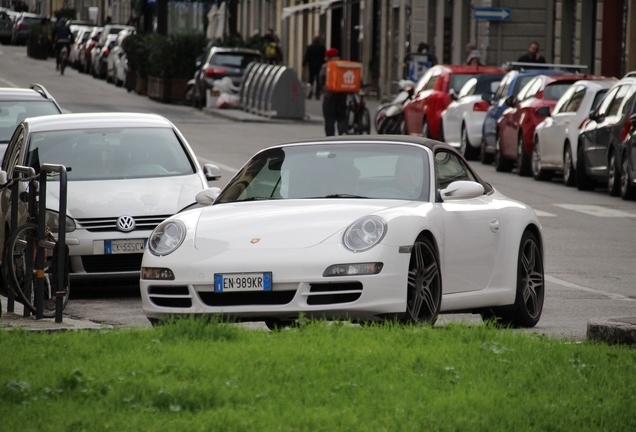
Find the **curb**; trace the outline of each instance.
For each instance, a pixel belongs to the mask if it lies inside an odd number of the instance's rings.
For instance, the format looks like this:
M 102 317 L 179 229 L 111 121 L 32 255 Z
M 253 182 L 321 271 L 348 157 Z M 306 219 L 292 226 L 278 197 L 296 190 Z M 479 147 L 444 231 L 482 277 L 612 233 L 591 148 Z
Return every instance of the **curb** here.
M 281 119 L 262 116 L 237 109 L 226 109 L 210 108 L 204 107 L 202 111 L 213 116 L 239 122 L 270 123 L 293 124 L 315 124 L 320 125 L 324 123 L 324 119 L 322 117 L 314 116 L 310 114 L 305 114 L 305 119 Z
M 587 322 L 587 339 L 605 342 L 612 345 L 618 344 L 623 345 L 636 345 L 636 317 L 612 317 L 608 318 L 594 318 Z

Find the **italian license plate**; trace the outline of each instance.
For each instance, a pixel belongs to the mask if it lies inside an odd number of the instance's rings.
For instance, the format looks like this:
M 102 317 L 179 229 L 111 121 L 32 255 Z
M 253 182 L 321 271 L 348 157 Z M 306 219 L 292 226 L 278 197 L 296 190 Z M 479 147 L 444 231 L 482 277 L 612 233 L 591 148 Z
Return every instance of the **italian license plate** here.
M 228 274 L 215 274 L 215 292 L 235 292 L 258 291 L 271 291 L 272 272 L 264 272 L 262 273 L 250 273 Z
M 124 240 L 106 240 L 104 243 L 105 250 L 105 254 L 117 254 L 138 253 L 142 253 L 146 247 L 147 239 L 128 239 Z

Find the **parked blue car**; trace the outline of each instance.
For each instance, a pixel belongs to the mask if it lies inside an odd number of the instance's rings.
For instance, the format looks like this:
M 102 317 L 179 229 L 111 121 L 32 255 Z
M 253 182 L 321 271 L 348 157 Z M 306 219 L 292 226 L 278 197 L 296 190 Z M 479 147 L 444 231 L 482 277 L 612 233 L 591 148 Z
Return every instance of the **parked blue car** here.
M 551 75 L 568 73 L 569 72 L 544 69 L 534 69 L 532 70 L 513 70 L 507 73 L 501 81 L 496 91 L 490 99 L 491 106 L 488 110 L 483 124 L 481 149 L 480 154 L 480 159 L 483 164 L 492 164 L 496 150 L 497 126 L 498 120 L 508 107 L 505 101 L 509 96 L 517 96 L 521 89 L 534 77 L 538 75 Z M 485 98 L 491 95 L 484 95 Z

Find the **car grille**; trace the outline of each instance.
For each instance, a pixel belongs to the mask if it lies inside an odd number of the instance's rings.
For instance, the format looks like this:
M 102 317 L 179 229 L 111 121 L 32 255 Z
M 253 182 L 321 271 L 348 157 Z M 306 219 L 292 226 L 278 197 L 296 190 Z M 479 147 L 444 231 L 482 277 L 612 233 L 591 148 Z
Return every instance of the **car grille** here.
M 134 254 L 125 254 L 103 255 L 85 255 L 81 257 L 84 270 L 88 273 L 100 273 L 117 272 L 140 271 L 142 258 L 143 254 L 139 253 Z
M 108 218 L 95 218 L 75 219 L 80 226 L 90 232 L 99 232 L 120 231 L 117 227 L 117 217 L 110 217 Z M 133 216 L 136 225 L 134 230 L 152 230 L 160 223 L 173 215 L 154 215 L 152 216 Z
M 363 287 L 361 282 L 345 282 L 343 283 L 318 283 L 310 285 L 310 294 L 307 299 L 307 303 L 310 305 L 320 305 L 346 303 L 354 302 L 361 297 Z
M 148 293 L 150 301 L 157 306 L 160 307 L 188 308 L 192 306 L 192 301 L 187 286 L 150 286 L 148 289 Z
M 237 293 L 233 292 L 227 293 L 203 292 L 198 292 L 199 297 L 203 303 L 209 306 L 228 306 L 251 305 L 282 305 L 290 303 L 296 294 L 295 290 L 290 291 L 265 291 Z

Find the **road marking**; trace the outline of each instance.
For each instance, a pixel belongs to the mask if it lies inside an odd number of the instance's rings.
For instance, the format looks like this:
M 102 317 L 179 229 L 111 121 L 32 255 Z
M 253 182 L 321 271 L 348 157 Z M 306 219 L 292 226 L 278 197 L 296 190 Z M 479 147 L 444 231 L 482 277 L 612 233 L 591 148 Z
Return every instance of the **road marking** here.
M 11 87 L 17 88 L 20 87 L 16 84 L 8 80 L 1 78 L 0 77 L 0 81 L 6 84 Z
M 233 167 L 204 158 L 198 156 L 198 160 L 203 163 L 208 163 L 216 165 L 218 168 L 235 173 L 239 170 L 238 169 Z
M 535 214 L 539 217 L 555 217 L 558 215 L 547 212 L 539 210 L 534 209 Z
M 598 217 L 636 217 L 636 214 L 629 213 L 623 211 L 595 205 L 586 205 L 564 204 L 554 204 L 555 206 L 570 210 L 579 212 Z
M 622 301 L 628 301 L 632 302 L 636 301 L 636 299 L 624 296 L 620 294 L 607 292 L 593 289 L 576 284 L 547 275 L 544 276 L 545 281 L 553 283 L 578 290 L 596 294 L 605 296 L 613 300 Z

